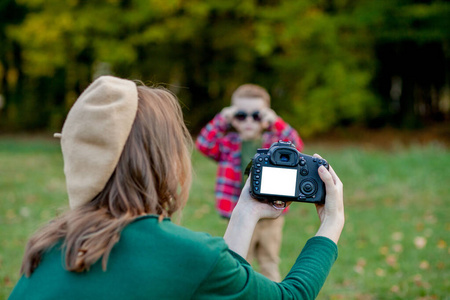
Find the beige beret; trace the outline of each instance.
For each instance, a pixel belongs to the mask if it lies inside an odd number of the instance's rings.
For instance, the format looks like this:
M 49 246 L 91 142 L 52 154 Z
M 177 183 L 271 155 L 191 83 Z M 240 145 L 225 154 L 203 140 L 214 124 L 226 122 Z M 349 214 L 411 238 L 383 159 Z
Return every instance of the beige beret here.
M 136 116 L 138 100 L 136 84 L 132 81 L 109 76 L 102 76 L 94 81 L 79 97 L 69 112 L 63 127 L 61 135 L 61 144 L 64 161 L 64 170 L 65 174 L 70 206 L 73 209 L 89 202 L 104 188 L 116 167 L 130 132 Z

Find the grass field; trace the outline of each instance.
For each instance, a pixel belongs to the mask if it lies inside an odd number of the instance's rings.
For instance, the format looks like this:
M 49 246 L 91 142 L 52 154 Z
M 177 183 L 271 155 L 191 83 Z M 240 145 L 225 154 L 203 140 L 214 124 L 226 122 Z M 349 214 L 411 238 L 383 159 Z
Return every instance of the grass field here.
M 368 149 L 356 146 L 341 146 L 309 143 L 304 152 L 310 154 L 319 153 L 330 162 L 344 183 L 345 195 L 346 224 L 339 245 L 339 257 L 317 299 L 449 299 L 450 291 L 450 233 L 450 151 L 437 143 L 423 146 L 393 147 L 386 149 Z M 3 137 L 0 141 L 0 299 L 6 299 L 18 279 L 23 250 L 28 237 L 40 226 L 68 207 L 62 167 L 63 163 L 58 142 L 39 139 L 20 139 Z M 183 225 L 194 230 L 205 231 L 216 236 L 222 236 L 227 222 L 219 217 L 214 208 L 214 196 L 213 189 L 216 165 L 194 151 L 193 157 L 195 176 L 190 199 L 179 221 Z M 294 203 L 286 219 L 281 257 L 281 272 L 286 275 L 307 239 L 314 235 L 319 224 L 313 204 Z

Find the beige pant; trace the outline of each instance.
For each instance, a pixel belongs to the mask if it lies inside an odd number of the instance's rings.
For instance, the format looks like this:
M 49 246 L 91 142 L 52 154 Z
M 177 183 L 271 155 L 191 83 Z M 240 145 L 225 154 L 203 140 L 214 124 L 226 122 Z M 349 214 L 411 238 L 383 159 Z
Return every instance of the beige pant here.
M 255 257 L 260 267 L 260 273 L 273 281 L 280 282 L 281 278 L 279 270 L 279 262 L 280 260 L 279 255 L 282 239 L 282 231 L 284 223 L 284 216 L 281 216 L 276 219 L 262 219 L 257 223 L 251 242 L 247 257 L 247 261 L 252 262 Z

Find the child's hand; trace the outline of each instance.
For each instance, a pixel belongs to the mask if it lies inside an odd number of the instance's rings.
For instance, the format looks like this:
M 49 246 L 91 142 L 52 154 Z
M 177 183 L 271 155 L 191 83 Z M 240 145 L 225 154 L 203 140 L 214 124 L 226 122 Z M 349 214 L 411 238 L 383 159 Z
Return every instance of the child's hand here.
M 234 116 L 237 111 L 237 107 L 235 106 L 230 106 L 228 107 L 224 107 L 220 113 L 224 119 L 228 122 L 226 123 L 230 124 Z
M 266 129 L 275 122 L 278 116 L 277 115 L 273 109 L 267 107 L 260 111 L 261 118 L 261 122 L 264 129 Z

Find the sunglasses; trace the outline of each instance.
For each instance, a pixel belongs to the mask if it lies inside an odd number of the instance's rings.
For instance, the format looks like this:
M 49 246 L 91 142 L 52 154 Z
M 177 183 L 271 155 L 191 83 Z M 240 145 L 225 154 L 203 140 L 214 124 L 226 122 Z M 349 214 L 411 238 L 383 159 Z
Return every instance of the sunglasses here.
M 238 120 L 238 121 L 242 121 L 246 120 L 249 115 L 249 114 L 245 113 L 247 112 L 242 111 L 238 111 L 234 116 L 234 118 Z M 261 121 L 261 117 L 259 111 L 255 111 L 250 115 L 253 119 L 254 121 L 259 122 Z

